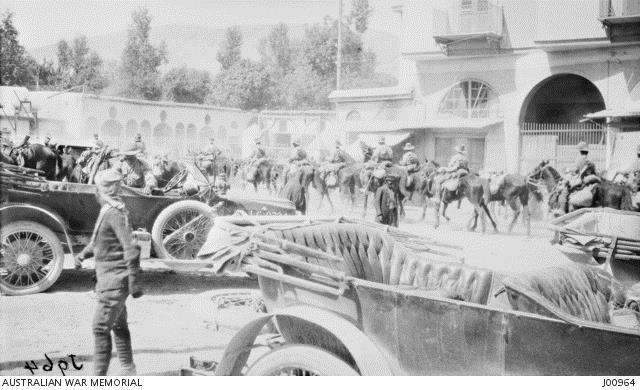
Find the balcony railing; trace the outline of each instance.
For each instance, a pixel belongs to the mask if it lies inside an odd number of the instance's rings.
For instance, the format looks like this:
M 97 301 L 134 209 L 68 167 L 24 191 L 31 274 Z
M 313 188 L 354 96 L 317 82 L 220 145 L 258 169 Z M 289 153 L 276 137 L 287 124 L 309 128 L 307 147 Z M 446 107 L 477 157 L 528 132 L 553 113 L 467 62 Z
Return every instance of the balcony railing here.
M 599 14 L 601 19 L 605 20 L 614 18 L 623 21 L 623 19 L 640 17 L 640 0 L 600 0 L 600 10 Z
M 434 10 L 434 17 L 433 36 L 437 43 L 442 44 L 446 44 L 460 40 L 479 38 L 484 38 L 498 40 L 502 37 L 503 31 L 503 11 L 502 6 L 491 4 L 485 4 L 484 9 L 464 9 L 458 6 L 443 10 Z

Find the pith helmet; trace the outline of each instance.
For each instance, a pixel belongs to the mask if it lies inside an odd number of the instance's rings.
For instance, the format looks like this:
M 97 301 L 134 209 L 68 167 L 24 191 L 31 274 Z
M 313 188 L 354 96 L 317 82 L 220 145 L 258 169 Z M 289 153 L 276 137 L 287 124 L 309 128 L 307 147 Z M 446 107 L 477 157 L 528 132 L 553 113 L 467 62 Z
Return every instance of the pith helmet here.
M 581 152 L 584 151 L 589 152 L 588 145 L 586 142 L 582 141 L 583 142 L 578 143 L 577 147 Z
M 404 147 L 403 150 L 408 151 L 414 150 L 415 148 L 416 147 L 409 142 L 407 142 Z
M 380 144 L 384 144 L 385 142 L 385 137 L 383 136 L 379 136 L 378 139 L 378 143 Z
M 454 150 L 459 153 L 466 153 L 466 146 L 464 145 L 460 145 L 455 147 L 454 146 Z

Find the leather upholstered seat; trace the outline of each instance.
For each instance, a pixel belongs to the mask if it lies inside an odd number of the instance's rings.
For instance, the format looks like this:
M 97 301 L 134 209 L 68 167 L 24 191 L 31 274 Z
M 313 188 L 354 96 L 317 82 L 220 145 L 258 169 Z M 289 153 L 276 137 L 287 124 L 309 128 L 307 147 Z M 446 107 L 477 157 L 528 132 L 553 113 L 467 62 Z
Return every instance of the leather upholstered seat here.
M 503 282 L 508 294 L 509 301 L 513 309 L 530 312 L 547 316 L 558 317 L 553 312 L 559 312 L 563 315 L 589 321 L 604 323 L 610 323 L 610 313 L 609 303 L 612 294 L 611 281 L 592 268 L 579 264 L 571 263 L 561 267 L 552 267 L 533 271 L 505 278 Z
M 381 231 L 373 228 L 356 224 L 330 223 L 267 231 L 271 235 L 334 254 L 344 259 L 344 263 L 339 265 L 344 272 L 351 276 L 369 281 L 393 285 L 410 286 L 426 290 L 445 290 L 448 294 L 469 302 L 486 304 L 491 292 L 493 273 L 489 270 L 479 269 L 456 263 L 442 262 L 426 258 L 412 252 Z M 306 261 L 336 269 L 336 265 L 325 262 L 320 264 L 318 259 L 307 258 Z

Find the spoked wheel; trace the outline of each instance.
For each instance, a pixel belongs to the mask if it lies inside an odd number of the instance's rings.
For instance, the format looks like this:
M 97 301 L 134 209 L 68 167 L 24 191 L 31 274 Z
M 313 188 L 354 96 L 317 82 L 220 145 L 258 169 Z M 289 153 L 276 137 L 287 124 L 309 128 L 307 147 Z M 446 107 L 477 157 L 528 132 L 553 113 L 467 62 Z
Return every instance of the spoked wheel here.
M 320 348 L 313 346 L 297 344 L 289 344 L 274 350 L 261 357 L 247 370 L 246 375 L 253 376 L 355 376 L 359 375 L 352 367 L 334 355 Z
M 6 295 L 26 295 L 45 291 L 57 280 L 63 268 L 64 262 L 64 252 L 61 244 L 55 233 L 43 225 L 27 221 L 17 221 L 2 227 L 1 232 L 2 255 L 0 259 L 0 288 Z
M 213 216 L 210 208 L 207 204 L 193 200 L 183 200 L 170 205 L 159 214 L 152 228 L 152 237 L 157 257 L 168 259 L 189 260 L 195 259 L 200 249 L 206 241 L 208 233 L 213 224 Z

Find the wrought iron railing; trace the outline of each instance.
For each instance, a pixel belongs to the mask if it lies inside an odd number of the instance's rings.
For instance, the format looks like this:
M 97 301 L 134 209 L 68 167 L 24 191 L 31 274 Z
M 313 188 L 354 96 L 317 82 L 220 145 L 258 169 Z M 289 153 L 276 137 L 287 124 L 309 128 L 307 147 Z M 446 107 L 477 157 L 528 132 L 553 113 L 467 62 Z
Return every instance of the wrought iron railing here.
M 478 6 L 467 9 L 463 8 L 459 5 L 446 9 L 435 9 L 433 21 L 433 36 L 443 36 L 466 35 L 491 33 L 497 36 L 502 36 L 503 28 L 503 11 L 502 6 L 485 2 L 481 8 L 479 2 L 470 4 Z

